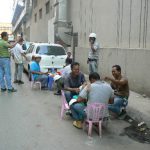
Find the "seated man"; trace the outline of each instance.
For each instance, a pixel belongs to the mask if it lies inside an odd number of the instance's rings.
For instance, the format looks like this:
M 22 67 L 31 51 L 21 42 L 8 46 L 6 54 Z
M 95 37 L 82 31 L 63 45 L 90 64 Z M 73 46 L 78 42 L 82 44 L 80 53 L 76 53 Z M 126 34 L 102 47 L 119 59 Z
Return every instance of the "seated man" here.
M 35 55 L 34 60 L 31 62 L 30 67 L 30 68 L 32 75 L 34 81 L 40 81 L 42 85 L 42 89 L 47 89 L 48 87 L 48 72 L 45 73 L 40 71 L 40 65 L 39 64 L 41 60 L 41 56 L 39 55 Z
M 128 79 L 127 78 L 122 76 L 121 71 L 121 67 L 118 65 L 114 65 L 112 68 L 112 74 L 114 78 L 109 77 L 105 77 L 105 79 L 111 81 L 111 85 L 114 90 L 114 95 L 115 95 L 114 97 L 113 104 L 110 104 L 108 108 L 109 108 L 109 110 L 117 114 L 120 118 L 120 119 L 126 115 L 126 113 L 125 109 L 128 103 L 129 91 Z
M 54 78 L 54 80 L 57 85 L 57 92 L 53 94 L 56 95 L 61 95 L 61 91 L 64 87 L 64 78 L 70 74 L 71 72 L 71 65 L 68 65 L 66 66 L 62 69 L 60 70 L 61 74 L 61 76 L 60 78 L 57 74 Z
M 69 102 L 72 98 L 74 95 L 78 95 L 80 91 L 79 87 L 84 84 L 85 84 L 85 80 L 84 73 L 83 75 L 80 71 L 80 64 L 76 62 L 75 62 L 71 64 L 71 72 L 66 78 L 65 76 L 64 83 L 64 90 L 66 91 L 65 94 L 67 102 L 69 103 Z
M 113 95 L 113 91 L 109 84 L 108 84 L 101 82 L 100 77 L 98 73 L 94 72 L 89 75 L 89 79 L 91 84 L 87 85 L 80 93 L 78 98 L 76 102 L 73 104 L 71 106 L 72 115 L 75 120 L 73 123 L 74 126 L 80 129 L 81 127 L 82 129 L 82 122 L 86 116 L 85 112 L 84 110 L 86 106 L 82 104 L 86 102 L 89 104 L 94 103 L 102 103 L 108 105 L 109 100 L 112 96 Z M 106 112 L 105 117 L 108 117 L 108 109 L 107 111 L 106 109 L 107 113 Z

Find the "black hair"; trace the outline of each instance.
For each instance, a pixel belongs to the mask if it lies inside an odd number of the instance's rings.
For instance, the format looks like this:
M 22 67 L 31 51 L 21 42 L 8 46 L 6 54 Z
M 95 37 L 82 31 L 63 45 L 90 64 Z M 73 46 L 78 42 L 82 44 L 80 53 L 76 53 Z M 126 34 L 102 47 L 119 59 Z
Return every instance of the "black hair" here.
M 71 69 L 73 69 L 74 66 L 79 66 L 81 65 L 77 62 L 73 62 L 71 65 Z
M 100 75 L 96 72 L 92 73 L 89 75 L 89 79 L 91 82 L 92 79 L 96 80 L 100 80 Z
M 119 65 L 115 65 L 111 67 L 114 68 L 115 67 L 117 71 L 121 72 L 121 67 Z
M 1 35 L 2 40 L 4 37 L 8 36 L 8 33 L 6 32 L 2 32 Z

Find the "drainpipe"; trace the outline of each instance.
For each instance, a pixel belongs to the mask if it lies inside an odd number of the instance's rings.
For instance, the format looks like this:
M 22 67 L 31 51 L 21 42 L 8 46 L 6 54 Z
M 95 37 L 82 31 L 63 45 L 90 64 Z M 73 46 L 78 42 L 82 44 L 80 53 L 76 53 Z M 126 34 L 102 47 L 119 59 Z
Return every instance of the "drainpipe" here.
M 67 17 L 68 11 L 68 0 L 59 0 L 59 10 L 58 21 L 65 22 L 69 21 L 68 20 L 68 15 Z

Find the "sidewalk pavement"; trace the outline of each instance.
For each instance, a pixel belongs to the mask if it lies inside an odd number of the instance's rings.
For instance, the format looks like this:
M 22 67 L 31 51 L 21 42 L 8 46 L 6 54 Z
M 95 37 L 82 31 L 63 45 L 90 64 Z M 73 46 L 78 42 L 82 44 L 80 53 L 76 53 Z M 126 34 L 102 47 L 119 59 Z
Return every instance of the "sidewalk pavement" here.
M 135 119 L 140 121 L 144 121 L 150 128 L 150 98 L 146 97 L 143 95 L 141 95 L 132 91 L 130 92 L 129 103 L 127 109 L 128 114 Z

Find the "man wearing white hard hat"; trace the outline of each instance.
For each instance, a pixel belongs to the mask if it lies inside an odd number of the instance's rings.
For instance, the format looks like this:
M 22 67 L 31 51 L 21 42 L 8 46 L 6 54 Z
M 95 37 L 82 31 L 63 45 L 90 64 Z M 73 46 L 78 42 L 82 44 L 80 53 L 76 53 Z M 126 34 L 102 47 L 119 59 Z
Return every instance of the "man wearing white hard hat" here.
M 94 33 L 90 33 L 89 38 L 90 49 L 89 52 L 88 61 L 87 61 L 89 65 L 89 71 L 90 73 L 97 72 L 98 68 L 98 64 L 99 54 L 99 45 L 96 41 L 96 34 Z

